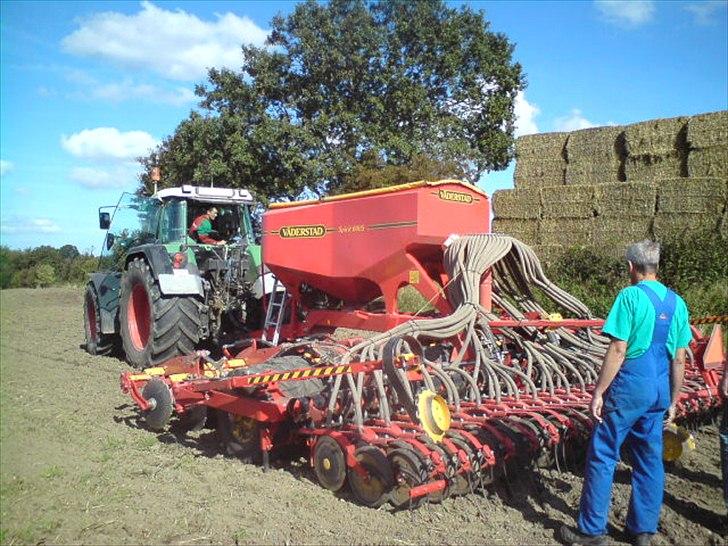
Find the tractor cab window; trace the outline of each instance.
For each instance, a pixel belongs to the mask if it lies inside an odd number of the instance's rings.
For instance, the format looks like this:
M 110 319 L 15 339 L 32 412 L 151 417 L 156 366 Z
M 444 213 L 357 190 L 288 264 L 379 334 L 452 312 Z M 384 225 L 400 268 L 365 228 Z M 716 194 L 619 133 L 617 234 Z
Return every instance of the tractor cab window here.
M 101 267 L 105 269 L 118 270 L 123 269 L 125 258 L 130 248 L 155 241 L 159 219 L 160 201 L 156 199 L 129 193 L 123 193 L 115 209 L 102 247 L 101 258 Z
M 181 243 L 185 241 L 185 236 L 187 229 L 185 224 L 186 212 L 186 202 L 182 200 L 173 200 L 165 202 L 160 213 L 159 232 L 159 239 L 162 244 L 179 242 Z
M 212 226 L 212 232 L 208 235 L 215 240 L 223 240 L 233 243 L 240 241 L 247 237 L 249 220 L 246 221 L 247 214 L 247 208 L 245 205 L 233 204 L 216 204 L 193 202 L 188 202 L 188 226 L 190 229 L 190 236 L 196 242 L 200 242 L 197 233 L 191 230 L 192 226 L 200 224 L 203 216 L 206 216 L 210 208 L 214 207 L 218 211 L 217 216 L 213 219 L 208 218 Z

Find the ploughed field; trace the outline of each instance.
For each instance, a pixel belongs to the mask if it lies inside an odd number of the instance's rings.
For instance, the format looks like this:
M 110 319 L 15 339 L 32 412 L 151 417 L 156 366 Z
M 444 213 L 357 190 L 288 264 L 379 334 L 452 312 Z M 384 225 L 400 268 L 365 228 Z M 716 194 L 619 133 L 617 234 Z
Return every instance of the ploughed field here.
M 357 506 L 345 493 L 338 497 L 319 486 L 305 459 L 276 461 L 269 472 L 222 455 L 213 429 L 182 436 L 173 432 L 155 433 L 143 428 L 130 399 L 120 393 L 118 377 L 128 366 L 117 358 L 88 356 L 80 347 L 83 341 L 82 288 L 59 288 L 39 290 L 20 289 L 0 291 L 0 540 L 1 544 L 74 543 L 161 543 L 184 544 L 227 543 L 444 543 L 535 544 L 558 543 L 556 531 L 562 523 L 574 523 L 582 481 L 581 469 L 524 471 L 489 488 L 487 493 L 449 499 L 438 505 L 425 505 L 414 511 L 395 512 L 387 506 L 377 510 Z M 656 544 L 721 544 L 726 512 L 720 490 L 720 464 L 716 427 L 708 423 L 696 434 L 697 450 L 668 470 L 663 517 Z M 629 466 L 618 469 L 610 533 L 618 543 L 627 540 L 621 531 L 629 497 Z

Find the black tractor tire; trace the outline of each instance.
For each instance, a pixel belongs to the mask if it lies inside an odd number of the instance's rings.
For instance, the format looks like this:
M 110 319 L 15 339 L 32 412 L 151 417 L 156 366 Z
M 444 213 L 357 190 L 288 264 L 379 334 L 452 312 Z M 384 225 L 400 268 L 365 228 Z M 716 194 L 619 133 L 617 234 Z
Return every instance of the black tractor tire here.
M 101 320 L 99 300 L 96 290 L 91 283 L 86 286 L 84 301 L 84 318 L 85 350 L 92 355 L 100 355 L 104 356 L 110 354 L 114 349 L 118 340 L 117 336 L 112 334 L 103 334 L 101 331 Z
M 147 263 L 141 258 L 135 258 L 128 265 L 121 280 L 119 317 L 122 342 L 127 361 L 136 368 L 143 368 L 155 366 L 173 357 L 193 353 L 199 340 L 200 314 L 199 301 L 193 296 L 166 296 L 162 295 Z

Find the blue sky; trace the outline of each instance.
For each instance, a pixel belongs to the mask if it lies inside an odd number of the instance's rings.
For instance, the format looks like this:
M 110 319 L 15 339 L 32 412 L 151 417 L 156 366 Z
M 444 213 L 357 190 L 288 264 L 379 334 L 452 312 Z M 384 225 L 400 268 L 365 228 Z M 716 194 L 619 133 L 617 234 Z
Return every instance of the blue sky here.
M 121 192 L 135 189 L 138 167 L 133 161 L 171 132 L 195 105 L 194 84 L 204 80 L 206 66 L 239 66 L 241 43 L 263 44 L 272 15 L 291 12 L 296 2 L 13 2 L 1 0 L 0 11 L 0 243 L 14 248 L 71 243 L 83 250 L 98 250 L 102 236 L 97 227 L 97 207 L 115 203 Z M 468 2 L 472 7 L 484 10 L 495 31 L 503 32 L 516 44 L 515 57 L 523 66 L 529 84 L 517 103 L 519 133 L 547 132 L 728 109 L 728 4 L 724 1 L 696 1 Z M 488 192 L 512 186 L 512 168 L 485 176 L 481 184 Z

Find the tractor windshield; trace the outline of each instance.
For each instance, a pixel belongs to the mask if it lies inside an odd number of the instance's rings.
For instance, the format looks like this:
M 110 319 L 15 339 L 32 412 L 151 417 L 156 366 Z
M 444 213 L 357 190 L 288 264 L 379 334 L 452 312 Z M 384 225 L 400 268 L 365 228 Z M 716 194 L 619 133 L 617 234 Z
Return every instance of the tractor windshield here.
M 155 241 L 159 216 L 160 202 L 156 199 L 129 193 L 124 193 L 116 207 L 101 251 L 101 268 L 107 270 L 119 270 L 123 269 L 125 257 L 129 249 L 135 246 Z
M 249 206 L 237 203 L 229 204 L 195 202 L 189 201 L 187 205 L 187 226 L 199 225 L 203 216 L 209 219 L 212 229 L 210 236 L 216 240 L 224 240 L 231 244 L 241 242 L 249 244 L 253 244 L 253 236 L 249 210 Z M 213 207 L 218 211 L 215 218 L 209 218 L 208 212 Z M 201 242 L 194 232 L 190 234 L 192 244 Z

